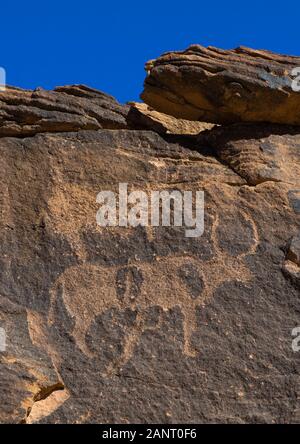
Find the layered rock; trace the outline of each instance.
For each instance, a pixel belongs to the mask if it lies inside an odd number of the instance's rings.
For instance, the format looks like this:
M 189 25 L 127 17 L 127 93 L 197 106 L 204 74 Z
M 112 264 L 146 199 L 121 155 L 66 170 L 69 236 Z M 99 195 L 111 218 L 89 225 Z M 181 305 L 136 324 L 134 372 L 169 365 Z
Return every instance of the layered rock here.
M 197 139 L 199 143 L 206 143 L 214 149 L 216 157 L 247 181 L 248 185 L 255 185 L 269 181 L 278 182 L 287 182 L 294 189 L 296 206 L 298 201 L 296 194 L 299 189 L 300 168 L 299 161 L 299 141 L 300 127 L 295 127 L 283 125 L 261 124 L 240 124 L 227 127 L 216 127 L 201 137 Z
M 122 106 L 109 96 L 82 86 L 68 86 L 51 92 L 10 89 L 1 95 L 0 182 L 1 219 L 0 224 L 0 328 L 6 333 L 6 348 L 0 352 L 1 368 L 0 422 L 53 423 L 158 423 L 259 422 L 278 423 L 299 422 L 300 354 L 292 350 L 292 331 L 299 323 L 300 129 L 296 126 L 256 123 L 214 127 L 179 121 L 141 105 Z M 205 226 L 203 236 L 186 238 L 183 227 L 98 227 L 96 195 L 103 190 L 118 191 L 119 183 L 127 183 L 130 190 L 144 190 L 148 195 L 154 190 L 205 191 Z
M 243 47 L 232 50 L 223 50 L 212 47 L 205 48 L 199 45 L 192 45 L 187 50 L 167 53 L 158 58 L 147 63 L 146 68 L 148 75 L 145 81 L 144 91 L 141 96 L 146 103 L 158 111 L 169 114 L 178 118 L 225 124 L 239 122 L 267 122 L 300 125 L 300 93 L 292 89 L 292 82 L 296 80 L 296 74 L 292 76 L 292 70 L 300 66 L 300 57 L 294 57 L 276 54 L 268 51 L 255 50 Z
M 167 114 L 161 113 L 143 103 L 132 102 L 127 117 L 127 121 L 132 128 L 139 129 L 147 129 L 152 130 L 160 134 L 175 134 L 194 135 L 213 127 L 212 124 L 197 121 L 193 121 L 175 118 Z
M 35 91 L 28 90 L 24 91 L 17 88 L 7 87 L 4 92 L 0 91 L 0 137 L 7 136 L 21 137 L 28 136 L 43 132 L 75 131 L 84 130 L 95 130 L 103 128 L 125 128 L 128 106 L 121 106 L 115 99 L 108 95 L 88 87 L 81 85 L 73 85 L 75 86 L 58 87 L 53 91 L 47 91 L 39 87 Z

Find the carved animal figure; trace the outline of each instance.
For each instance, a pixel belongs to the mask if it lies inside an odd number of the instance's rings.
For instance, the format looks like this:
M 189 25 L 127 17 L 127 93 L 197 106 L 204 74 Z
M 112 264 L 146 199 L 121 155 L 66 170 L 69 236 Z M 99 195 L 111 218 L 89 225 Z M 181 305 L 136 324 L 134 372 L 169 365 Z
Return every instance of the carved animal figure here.
M 58 278 L 51 290 L 51 300 L 48 320 L 50 325 L 54 322 L 56 302 L 59 296 L 67 310 L 76 322 L 72 333 L 79 347 L 87 356 L 93 357 L 86 343 L 86 334 L 97 316 L 112 308 L 123 310 L 130 308 L 137 311 L 136 325 L 127 335 L 122 355 L 119 360 L 118 367 L 129 359 L 141 335 L 148 327 L 144 324 L 146 311 L 149 307 L 160 306 L 165 311 L 179 306 L 183 315 L 183 352 L 189 356 L 195 356 L 195 351 L 192 346 L 192 334 L 197 329 L 196 309 L 213 294 L 214 289 L 226 280 L 239 279 L 246 281 L 251 279 L 251 275 L 243 263 L 235 258 L 224 263 L 223 259 L 204 262 L 192 257 L 182 256 L 178 257 L 167 257 L 151 262 L 138 262 L 124 266 L 105 266 L 90 264 L 77 265 L 69 268 Z M 207 286 L 205 282 L 205 276 L 209 276 L 214 285 Z M 229 264 L 232 271 L 226 273 L 225 269 Z
M 195 355 L 190 346 L 190 337 L 196 326 L 195 308 L 200 302 L 199 298 L 204 290 L 204 283 L 201 271 L 201 264 L 198 260 L 185 257 L 169 257 L 162 260 L 149 263 L 145 262 L 139 262 L 126 266 L 114 266 L 108 267 L 97 265 L 87 264 L 71 267 L 59 277 L 51 290 L 51 304 L 49 316 L 49 324 L 53 322 L 55 300 L 60 292 L 64 304 L 71 316 L 75 318 L 75 324 L 73 335 L 82 351 L 88 355 L 90 354 L 85 342 L 85 336 L 92 322 L 96 316 L 111 308 L 115 307 L 121 310 L 130 307 L 138 312 L 140 327 L 143 322 L 143 312 L 150 306 L 160 306 L 166 310 L 180 306 L 184 316 L 184 351 L 190 355 Z

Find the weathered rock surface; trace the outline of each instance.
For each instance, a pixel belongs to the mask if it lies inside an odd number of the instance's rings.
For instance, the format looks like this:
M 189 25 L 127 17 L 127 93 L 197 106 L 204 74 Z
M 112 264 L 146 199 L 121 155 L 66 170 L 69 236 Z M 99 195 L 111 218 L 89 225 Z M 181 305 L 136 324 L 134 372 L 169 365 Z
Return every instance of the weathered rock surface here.
M 293 351 L 291 330 L 299 326 L 300 128 L 295 126 L 264 124 L 237 124 L 184 134 L 182 123 L 141 109 L 147 119 L 134 124 L 128 106 L 121 106 L 110 97 L 82 86 L 57 88 L 54 92 L 9 90 L 1 95 L 0 112 L 3 117 L 0 126 L 0 212 L 0 327 L 6 332 L 6 349 L 0 352 L 0 422 L 55 423 L 163 423 L 260 422 L 277 423 L 300 422 L 300 354 Z M 205 231 L 200 238 L 186 238 L 183 229 L 170 227 L 102 228 L 96 224 L 97 194 L 104 190 L 117 191 L 119 183 L 126 182 L 131 190 L 205 190 Z
M 67 393 L 62 382 L 53 365 L 51 354 L 56 352 L 46 343 L 47 338 L 44 334 L 44 318 L 37 312 L 29 310 L 19 301 L 15 304 L 1 293 L 0 302 L 0 325 L 6 332 L 7 351 L 0 351 L 0 376 L 1 398 L 0 423 L 13 422 L 24 422 L 30 414 L 35 405 L 45 398 L 51 398 L 51 394 L 57 391 Z M 1 291 L 4 287 L 1 277 Z
M 296 264 L 300 267 L 300 236 L 298 236 L 293 238 L 292 237 L 290 244 L 288 248 L 288 253 L 287 258 Z
M 127 121 L 129 125 L 136 129 L 149 129 L 161 134 L 177 134 L 194 135 L 211 128 L 215 125 L 207 123 L 174 118 L 174 117 L 157 111 L 142 103 L 138 103 L 132 102 L 127 117 Z
M 240 176 L 246 180 L 249 185 L 255 185 L 269 181 L 278 182 L 285 182 L 289 183 L 291 190 L 289 195 L 298 214 L 297 206 L 299 203 L 299 185 L 300 175 L 299 152 L 300 147 L 299 142 L 300 127 L 291 127 L 283 125 L 261 124 L 240 124 L 227 127 L 216 127 L 206 134 L 198 138 L 199 143 L 206 143 L 214 149 L 215 154 L 218 159 L 227 165 Z
M 292 283 L 300 289 L 300 235 L 291 238 L 287 250 L 286 259 L 283 266 L 283 270 L 285 275 L 291 279 Z
M 8 87 L 5 92 L 0 92 L 0 136 L 11 136 L 18 137 L 31 136 L 38 133 L 45 132 L 73 131 L 84 130 L 95 130 L 103 128 L 124 128 L 127 126 L 126 121 L 126 117 L 128 110 L 128 106 L 119 105 L 116 100 L 110 96 L 94 89 L 81 85 L 73 85 L 75 86 L 58 87 L 53 91 L 48 91 L 38 88 L 33 91 L 29 90 L 25 91 L 16 88 Z
M 300 93 L 292 90 L 292 81 L 296 79 L 292 75 L 292 69 L 300 66 L 300 57 L 285 56 L 266 51 L 255 50 L 243 47 L 232 50 L 222 50 L 217 48 L 192 45 L 187 50 L 167 53 L 158 58 L 147 63 L 145 68 L 148 72 L 142 97 L 145 102 L 156 110 L 179 118 L 217 123 L 256 122 L 265 122 L 300 125 Z

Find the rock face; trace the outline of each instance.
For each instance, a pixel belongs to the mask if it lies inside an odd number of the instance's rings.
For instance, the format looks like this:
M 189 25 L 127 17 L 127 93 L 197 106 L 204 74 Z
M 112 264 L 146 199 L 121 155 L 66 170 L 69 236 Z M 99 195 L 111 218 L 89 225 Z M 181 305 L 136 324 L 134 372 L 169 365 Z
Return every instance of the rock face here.
M 97 130 L 103 128 L 126 128 L 126 123 L 125 116 L 127 115 L 128 107 L 119 105 L 114 98 L 101 92 L 82 85 L 73 85 L 75 86 L 58 87 L 53 91 L 48 91 L 38 88 L 34 91 L 28 90 L 26 91 L 15 88 L 8 87 L 5 92 L 0 92 L 0 136 L 9 136 L 18 137 L 31 136 L 38 133 L 45 132 L 73 131 L 84 130 Z
M 138 103 L 132 102 L 127 117 L 127 123 L 136 129 L 140 128 L 143 129 L 147 128 L 161 134 L 177 134 L 194 135 L 211 128 L 215 125 L 197 121 L 191 121 L 182 119 L 178 119 L 166 114 L 157 111 L 142 103 Z
M 0 239 L 0 334 L 0 361 L 0 422 L 27 423 L 187 423 L 238 422 L 299 423 L 300 355 L 292 349 L 292 330 L 300 325 L 299 262 L 300 186 L 300 127 L 258 123 L 213 127 L 195 134 L 173 118 L 168 119 L 143 106 L 140 111 L 147 117 L 136 122 L 136 109 L 120 105 L 109 96 L 82 86 L 71 86 L 48 92 L 11 89 L 1 94 L 0 156 L 1 168 L 0 188 L 1 210 Z M 205 191 L 205 227 L 202 237 L 188 238 L 181 227 L 101 227 L 96 223 L 97 193 L 106 190 L 117 191 L 120 183 L 127 183 L 130 190 L 142 190 L 148 193 L 154 190 Z
M 292 70 L 300 65 L 300 57 L 293 57 L 276 54 L 268 51 L 260 51 L 242 47 L 228 51 L 212 47 L 206 48 L 199 45 L 193 45 L 184 51 L 167 53 L 158 58 L 147 63 L 146 68 L 149 74 L 145 81 L 145 87 L 141 97 L 149 105 L 157 110 L 179 118 L 224 124 L 240 122 L 267 122 L 300 125 L 300 93 L 292 89 L 292 83 L 297 77 L 292 75 Z

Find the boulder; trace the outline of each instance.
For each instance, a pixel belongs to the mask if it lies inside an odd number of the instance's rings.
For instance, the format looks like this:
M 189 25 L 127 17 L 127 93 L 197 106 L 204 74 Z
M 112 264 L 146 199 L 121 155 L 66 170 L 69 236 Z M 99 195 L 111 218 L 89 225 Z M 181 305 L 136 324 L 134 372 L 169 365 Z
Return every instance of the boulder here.
M 267 51 L 240 47 L 233 50 L 224 50 L 213 47 L 205 47 L 198 45 L 193 45 L 184 51 L 168 52 L 146 64 L 147 75 L 141 97 L 146 103 L 157 111 L 169 114 L 178 118 L 223 124 L 242 122 L 264 122 L 300 125 L 300 94 L 299 89 L 300 57 L 285 56 Z M 295 68 L 299 68 L 297 72 L 292 73 Z
M 167 114 L 161 113 L 153 109 L 144 103 L 131 102 L 129 111 L 127 117 L 127 121 L 129 125 L 136 129 L 140 128 L 143 129 L 149 129 L 161 134 L 175 134 L 194 135 L 211 128 L 215 125 L 203 122 L 178 119 Z
M 5 91 L 0 91 L 0 137 L 8 136 L 19 137 L 31 136 L 38 133 L 49 132 L 64 132 L 86 130 L 95 130 L 103 128 L 126 128 L 126 117 L 128 110 L 128 106 L 120 105 L 115 99 L 108 95 L 83 85 L 71 85 L 73 86 L 58 87 L 53 91 L 47 91 L 41 88 L 36 88 L 36 90 L 22 90 L 18 88 L 10 87 L 6 87 Z

